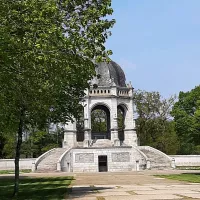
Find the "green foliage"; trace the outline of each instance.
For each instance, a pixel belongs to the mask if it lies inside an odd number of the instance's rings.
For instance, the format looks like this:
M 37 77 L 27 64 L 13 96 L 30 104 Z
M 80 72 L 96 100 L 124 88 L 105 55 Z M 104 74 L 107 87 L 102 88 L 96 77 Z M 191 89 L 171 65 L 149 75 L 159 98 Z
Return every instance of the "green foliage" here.
M 105 19 L 106 16 L 112 14 L 111 0 L 79 0 L 75 1 L 67 0 L 60 1 L 54 0 L 18 0 L 12 1 L 4 0 L 0 0 L 0 95 L 0 129 L 3 134 L 12 133 L 16 133 L 17 137 L 15 161 L 16 171 L 15 195 L 18 191 L 19 165 L 20 150 L 22 141 L 22 133 L 32 128 L 36 128 L 42 131 L 50 122 L 59 123 L 64 123 L 77 117 L 80 109 L 79 103 L 84 95 L 84 89 L 89 87 L 89 80 L 95 75 L 94 62 L 106 59 L 111 52 L 105 50 L 104 44 L 107 38 L 111 34 L 109 30 L 116 21 Z
M 175 124 L 175 128 L 178 136 L 179 136 L 181 143 L 179 154 L 200 154 L 200 147 L 199 149 L 200 143 L 200 86 L 195 87 L 195 88 L 188 92 L 180 92 L 179 95 L 179 100 L 175 104 L 172 111 L 172 115 L 174 118 Z
M 15 173 L 14 170 L 0 170 L 0 174 L 14 174 Z M 19 173 L 29 173 L 32 171 L 29 169 L 24 169 L 19 171 L 21 172 Z
M 117 110 L 118 122 L 118 131 L 123 131 L 125 127 L 124 122 L 124 114 L 122 110 L 120 109 Z
M 91 115 L 91 120 L 92 130 L 93 132 L 102 133 L 106 133 L 108 129 L 107 124 L 108 121 L 107 116 L 105 111 L 100 109 L 97 109 L 93 111 Z
M 134 99 L 137 109 L 137 113 L 138 117 L 136 121 L 137 132 L 139 139 L 141 145 L 148 145 L 156 148 L 168 154 L 176 154 L 178 149 L 179 145 L 178 139 L 174 129 L 174 123 L 170 115 L 171 110 L 175 100 L 175 96 L 168 99 L 163 99 L 158 92 L 148 92 L 139 90 L 135 92 Z
M 16 142 L 16 138 L 14 133 L 7 132 L 6 134 L 2 132 L 0 132 L 0 159 L 6 158 L 10 159 L 8 158 L 13 158 L 15 154 L 15 148 Z
M 53 148 L 57 148 L 62 146 L 63 132 L 62 130 L 58 128 L 58 129 L 53 132 L 41 131 L 36 131 L 29 133 L 27 138 L 26 140 L 22 142 L 21 153 L 21 157 L 25 157 L 27 158 L 34 157 L 36 158 L 40 156 L 40 155 Z
M 60 121 L 64 122 L 71 119 L 72 115 L 76 116 L 79 109 L 78 103 L 84 95 L 84 89 L 88 87 L 88 81 L 94 76 L 94 65 L 91 59 L 98 58 L 106 58 L 106 53 L 104 43 L 109 34 L 108 30 L 114 23 L 113 19 L 110 21 L 103 18 L 108 14 L 112 14 L 109 0 L 101 1 L 59 1 L 49 0 L 51 1 L 39 0 L 11 1 L 1 0 L 0 31 L 0 64 L 1 68 L 0 77 L 0 89 L 1 93 L 0 100 L 2 106 L 1 111 L 10 115 L 3 116 L 8 120 L 12 117 L 10 121 L 18 124 L 20 110 L 25 108 L 26 116 L 26 123 L 37 124 L 44 124 L 49 117 L 51 121 Z

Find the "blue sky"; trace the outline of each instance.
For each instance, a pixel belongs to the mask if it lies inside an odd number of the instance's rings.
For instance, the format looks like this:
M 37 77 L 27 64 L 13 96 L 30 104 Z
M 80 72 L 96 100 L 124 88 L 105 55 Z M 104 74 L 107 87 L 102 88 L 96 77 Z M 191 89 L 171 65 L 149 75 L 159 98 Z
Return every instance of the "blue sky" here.
M 116 23 L 112 31 L 112 35 L 108 40 L 106 44 L 107 49 L 111 49 L 114 53 L 111 57 L 114 61 L 121 65 L 125 72 L 127 81 L 131 81 L 134 88 L 150 91 L 158 91 L 165 97 L 169 97 L 170 95 L 177 94 L 181 91 L 188 91 L 200 84 L 200 0 L 112 0 L 112 5 L 114 12 L 112 18 L 116 19 Z

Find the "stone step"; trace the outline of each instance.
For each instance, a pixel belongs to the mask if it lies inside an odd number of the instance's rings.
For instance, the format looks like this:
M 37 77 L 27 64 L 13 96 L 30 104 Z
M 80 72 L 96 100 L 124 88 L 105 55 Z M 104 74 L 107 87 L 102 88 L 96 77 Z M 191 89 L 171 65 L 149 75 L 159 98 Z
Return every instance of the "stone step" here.
M 60 157 L 67 149 L 63 148 L 57 148 L 51 152 L 50 151 L 50 155 L 49 155 L 40 162 L 37 167 L 37 172 L 46 172 L 53 171 L 55 172 L 57 168 L 57 163 Z
M 162 169 L 171 168 L 171 163 L 170 159 L 167 158 L 167 154 L 165 157 L 165 154 L 151 147 L 151 148 L 140 146 L 139 149 L 141 151 L 145 154 L 150 161 L 151 164 L 151 168 L 158 169 Z

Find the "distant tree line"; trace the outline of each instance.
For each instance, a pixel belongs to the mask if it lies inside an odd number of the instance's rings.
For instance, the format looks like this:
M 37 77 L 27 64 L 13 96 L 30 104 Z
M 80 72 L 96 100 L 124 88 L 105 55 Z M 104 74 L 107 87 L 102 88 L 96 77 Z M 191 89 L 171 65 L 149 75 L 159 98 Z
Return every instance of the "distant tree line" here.
M 149 92 L 137 90 L 135 93 L 134 99 L 136 106 L 137 117 L 136 122 L 137 132 L 140 144 L 141 145 L 148 145 L 156 148 L 168 154 L 200 154 L 200 85 L 188 92 L 180 92 L 177 100 L 175 96 L 171 96 L 169 99 L 162 98 L 159 92 Z

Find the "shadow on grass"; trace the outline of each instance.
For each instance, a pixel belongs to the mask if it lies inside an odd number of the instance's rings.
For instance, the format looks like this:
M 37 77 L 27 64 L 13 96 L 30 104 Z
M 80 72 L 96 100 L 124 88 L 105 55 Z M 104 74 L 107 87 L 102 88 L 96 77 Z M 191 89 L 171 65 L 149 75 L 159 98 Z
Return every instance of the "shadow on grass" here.
M 64 197 L 69 191 L 68 187 L 73 179 L 73 177 L 52 177 L 36 178 L 24 177 L 20 179 L 20 183 L 19 194 L 18 198 L 11 198 L 13 191 L 14 183 L 14 179 L 12 178 L 0 178 L 0 200 L 9 200 L 13 199 L 24 200 L 54 200 L 59 200 L 64 198 Z

